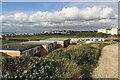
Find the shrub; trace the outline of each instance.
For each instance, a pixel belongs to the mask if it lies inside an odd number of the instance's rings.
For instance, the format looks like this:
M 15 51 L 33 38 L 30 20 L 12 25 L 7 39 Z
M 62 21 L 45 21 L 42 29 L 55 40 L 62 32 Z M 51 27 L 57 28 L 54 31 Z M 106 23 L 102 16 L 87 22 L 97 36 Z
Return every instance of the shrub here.
M 32 78 L 37 79 L 47 80 L 51 79 L 54 80 L 55 78 L 55 80 L 61 76 L 62 68 L 60 67 L 64 67 L 62 65 L 62 60 L 61 62 L 59 61 L 54 61 L 41 58 L 37 58 L 21 57 L 16 57 L 14 58 L 5 58 L 1 61 L 3 61 L 3 70 L 2 68 L 3 72 L 2 70 L 3 78 L 6 79 L 11 78 L 15 78 L 20 79 L 18 78 L 27 79 L 34 79 Z
M 57 50 L 49 54 L 48 54 L 46 58 L 56 60 L 63 60 L 65 64 L 69 64 L 70 65 L 69 61 L 70 63 L 70 61 L 74 62 L 77 66 L 75 67 L 80 66 L 80 68 L 81 68 L 79 72 L 79 77 L 81 74 L 83 78 L 88 77 L 86 78 L 91 78 L 91 75 L 93 70 L 96 65 L 100 55 L 99 49 L 98 49 L 94 47 L 90 44 L 82 44 L 82 45 L 75 48 L 73 48 L 67 51 L 59 50 Z M 72 70 L 70 69 L 74 70 L 76 68 L 74 67 L 70 68 L 67 68 L 68 70 Z M 66 65 L 63 67 L 66 69 Z

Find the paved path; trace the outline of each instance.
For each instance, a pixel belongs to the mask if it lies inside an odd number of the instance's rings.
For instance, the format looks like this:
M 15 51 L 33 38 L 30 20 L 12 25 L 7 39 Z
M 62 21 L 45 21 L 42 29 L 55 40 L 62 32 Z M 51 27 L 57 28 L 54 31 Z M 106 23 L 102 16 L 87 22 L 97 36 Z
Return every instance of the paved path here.
M 118 44 L 113 44 L 115 45 L 110 45 L 103 48 L 100 59 L 99 60 L 97 68 L 94 70 L 93 74 L 93 78 L 118 78 Z M 120 47 L 119 48 L 120 50 Z

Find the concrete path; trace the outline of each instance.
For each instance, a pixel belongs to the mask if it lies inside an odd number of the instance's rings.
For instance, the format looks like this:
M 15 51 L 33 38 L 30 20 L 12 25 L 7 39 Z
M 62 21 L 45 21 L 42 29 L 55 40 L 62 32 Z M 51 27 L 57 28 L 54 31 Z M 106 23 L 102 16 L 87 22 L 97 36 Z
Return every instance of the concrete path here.
M 99 60 L 97 68 L 93 71 L 93 78 L 118 78 L 118 44 L 114 44 L 114 45 L 105 46 L 102 51 L 101 56 Z M 120 50 L 120 47 L 119 48 Z

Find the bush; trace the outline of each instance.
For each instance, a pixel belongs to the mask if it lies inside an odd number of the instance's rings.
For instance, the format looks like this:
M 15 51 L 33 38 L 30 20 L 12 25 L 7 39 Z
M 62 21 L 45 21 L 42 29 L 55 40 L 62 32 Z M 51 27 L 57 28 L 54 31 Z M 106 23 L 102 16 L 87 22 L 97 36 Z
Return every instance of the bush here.
M 75 74 L 79 74 L 81 70 L 79 66 L 78 66 L 74 60 L 71 60 L 71 55 L 67 52 L 62 51 L 64 50 L 57 50 L 55 51 L 51 52 L 53 53 L 48 54 L 46 58 L 49 59 L 62 61 L 63 62 L 63 66 L 65 67 L 62 67 L 63 73 L 62 71 L 62 76 L 60 77 L 65 78 L 70 78 L 77 77 L 79 76 Z M 77 70 L 79 72 L 76 72 L 76 68 Z
M 41 58 L 37 58 L 21 57 L 17 57 L 13 58 L 5 58 L 1 61 L 3 61 L 3 70 L 2 68 L 3 72 L 2 70 L 3 77 L 4 79 L 13 78 L 20 79 L 18 78 L 27 79 L 38 79 L 47 80 L 51 79 L 54 80 L 58 79 L 61 75 L 62 69 L 61 67 L 63 67 L 62 63 L 64 62 L 60 61 L 62 62 L 58 61 L 54 61 Z
M 79 76 L 82 75 L 81 77 L 83 78 L 88 77 L 86 78 L 91 78 L 91 75 L 93 70 L 96 65 L 100 55 L 99 49 L 95 48 L 90 44 L 81 44 L 83 45 L 76 47 L 78 48 L 73 48 L 67 51 L 57 50 L 49 54 L 48 54 L 46 58 L 56 60 L 62 60 L 66 63 L 65 64 L 69 63 L 70 66 L 69 60 L 70 61 L 74 62 L 77 66 L 76 67 L 80 66 L 79 67 L 81 68 L 79 72 Z M 76 68 L 74 67 L 70 68 L 67 69 L 70 70 L 72 69 L 73 70 Z M 66 67 L 65 65 L 64 68 Z M 77 74 L 76 72 L 75 74 Z

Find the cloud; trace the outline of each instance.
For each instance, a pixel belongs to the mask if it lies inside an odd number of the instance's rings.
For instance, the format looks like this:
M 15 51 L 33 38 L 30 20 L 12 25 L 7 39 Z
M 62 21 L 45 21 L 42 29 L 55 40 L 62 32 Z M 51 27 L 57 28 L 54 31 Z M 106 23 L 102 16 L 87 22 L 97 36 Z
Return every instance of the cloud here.
M 112 20 L 113 18 L 116 19 L 117 19 L 118 16 L 115 14 L 113 14 L 113 10 L 112 7 L 100 7 L 95 6 L 91 7 L 88 7 L 84 9 L 76 8 L 78 7 L 70 7 L 64 8 L 58 11 L 51 12 L 45 11 L 39 11 L 32 14 L 27 14 L 23 12 L 21 12 L 11 15 L 3 16 L 5 15 L 0 16 L 1 19 L 2 17 L 2 26 L 7 28 L 10 27 L 8 28 L 17 27 L 33 27 L 33 28 L 37 27 L 41 28 L 42 27 L 56 27 L 58 26 L 64 28 L 62 27 L 72 26 L 70 27 L 81 26 L 94 26 L 99 25 L 103 26 L 103 24 L 106 24 L 111 25 Z M 113 24 L 115 23 L 112 23 L 112 25 Z M 114 22 L 116 21 L 112 21 Z
M 101 23 L 109 23 L 113 20 L 109 19 L 102 19 L 98 21 Z
M 29 16 L 26 14 L 22 12 L 18 13 L 17 12 L 14 16 L 13 14 L 14 20 L 15 20 L 19 22 L 24 22 L 28 20 Z

